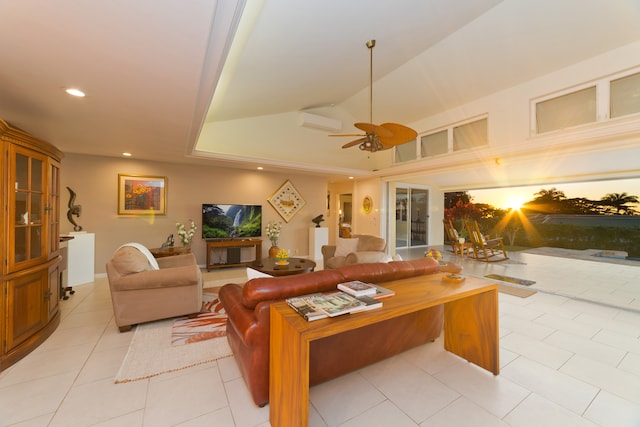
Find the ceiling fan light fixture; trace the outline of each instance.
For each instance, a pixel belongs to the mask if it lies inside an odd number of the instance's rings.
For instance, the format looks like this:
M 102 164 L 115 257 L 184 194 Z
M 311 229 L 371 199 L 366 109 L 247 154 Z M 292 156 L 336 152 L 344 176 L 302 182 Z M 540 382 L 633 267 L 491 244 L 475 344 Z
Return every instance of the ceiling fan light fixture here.
M 329 136 L 357 136 L 359 139 L 354 140 L 342 146 L 343 149 L 357 145 L 360 150 L 374 152 L 389 149 L 395 146 L 409 142 L 417 137 L 416 131 L 403 125 L 395 123 L 384 123 L 380 125 L 373 124 L 372 104 L 373 106 L 373 48 L 376 44 L 376 40 L 368 40 L 366 45 L 370 52 L 370 66 L 369 105 L 369 123 L 354 123 L 355 127 L 365 132 L 365 134 L 353 134 L 331 135 Z

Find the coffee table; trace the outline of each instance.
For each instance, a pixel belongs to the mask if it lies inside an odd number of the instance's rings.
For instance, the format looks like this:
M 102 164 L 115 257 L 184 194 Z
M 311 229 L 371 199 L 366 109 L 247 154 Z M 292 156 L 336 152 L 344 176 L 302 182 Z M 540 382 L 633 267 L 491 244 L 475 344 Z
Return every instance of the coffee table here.
M 385 299 L 381 308 L 369 311 L 308 322 L 283 301 L 270 304 L 270 358 L 269 401 L 271 425 L 282 427 L 291 426 L 308 426 L 309 386 L 309 355 L 312 341 L 443 304 L 444 308 L 444 348 L 449 351 L 495 374 L 499 375 L 498 294 L 498 284 L 478 278 L 466 277 L 464 281 L 455 284 L 443 279 L 447 272 L 424 276 L 420 276 L 384 283 L 384 287 L 395 290 L 396 295 Z
M 264 258 L 253 262 L 249 266 L 254 269 L 263 273 L 273 276 L 280 276 L 293 275 L 307 273 L 314 271 L 316 264 L 314 261 L 302 258 L 288 258 L 289 265 L 276 265 L 277 260 L 273 258 Z

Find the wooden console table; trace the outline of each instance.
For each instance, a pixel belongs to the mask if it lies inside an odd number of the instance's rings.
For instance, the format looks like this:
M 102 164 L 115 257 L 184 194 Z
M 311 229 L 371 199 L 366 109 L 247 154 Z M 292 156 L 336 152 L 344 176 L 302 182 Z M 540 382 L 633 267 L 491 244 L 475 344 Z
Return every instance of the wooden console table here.
M 207 241 L 206 256 L 206 267 L 208 272 L 212 268 L 216 268 L 247 265 L 256 260 L 260 260 L 262 257 L 262 239 L 246 239 L 244 240 L 221 240 Z M 228 249 L 233 248 L 242 248 L 244 247 L 255 247 L 255 259 L 245 262 L 240 262 L 239 258 L 236 262 L 229 262 L 229 253 Z M 227 249 L 227 263 L 216 263 L 211 261 L 211 250 L 221 248 Z
M 190 247 L 178 247 L 170 246 L 172 247 L 158 248 L 150 248 L 149 250 L 154 257 L 157 258 L 180 255 L 190 253 Z
M 495 374 L 499 375 L 498 285 L 485 280 L 468 277 L 461 283 L 444 282 L 442 278 L 446 272 L 427 276 L 421 276 L 385 283 L 385 287 L 395 290 L 396 295 L 383 300 L 383 307 L 365 312 L 308 322 L 288 306 L 284 301 L 272 304 L 270 308 L 270 360 L 269 401 L 271 426 L 308 426 L 309 372 L 309 360 L 310 342 L 319 339 L 439 305 L 444 304 L 444 348 Z

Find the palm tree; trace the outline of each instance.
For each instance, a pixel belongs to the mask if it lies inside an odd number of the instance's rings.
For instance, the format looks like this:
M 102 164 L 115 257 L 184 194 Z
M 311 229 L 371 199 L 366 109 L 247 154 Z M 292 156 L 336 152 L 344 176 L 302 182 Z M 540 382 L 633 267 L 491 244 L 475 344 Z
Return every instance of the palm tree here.
M 629 195 L 625 192 L 621 193 L 610 193 L 601 198 L 602 205 L 609 207 L 612 214 L 628 215 L 632 215 L 637 213 L 635 209 L 627 205 L 640 203 L 637 196 Z
M 524 207 L 528 210 L 541 213 L 552 214 L 563 213 L 564 205 L 567 199 L 563 191 L 557 190 L 555 187 L 548 190 L 542 189 L 533 195 L 537 196 L 532 200 L 524 204 Z

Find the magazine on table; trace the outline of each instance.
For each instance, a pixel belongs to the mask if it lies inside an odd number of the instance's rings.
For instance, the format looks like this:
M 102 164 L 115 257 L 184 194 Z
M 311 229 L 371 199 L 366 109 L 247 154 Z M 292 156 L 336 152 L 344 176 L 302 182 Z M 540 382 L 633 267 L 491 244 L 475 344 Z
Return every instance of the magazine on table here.
M 337 284 L 337 288 L 349 294 L 357 297 L 365 295 L 376 295 L 376 287 L 372 284 L 367 283 L 357 280 Z
M 297 297 L 293 297 L 286 299 L 287 304 L 297 312 L 308 321 L 312 321 L 328 317 L 327 313 L 310 303 L 310 297 L 322 294 L 313 294 Z
M 339 290 L 338 292 L 324 294 L 318 293 L 294 297 L 286 299 L 287 304 L 308 321 L 318 320 L 327 317 L 333 317 L 345 314 L 377 308 L 382 306 L 382 303 L 368 296 L 359 297 L 355 297 Z
M 315 306 L 328 314 L 329 317 L 333 317 L 348 313 L 364 305 L 364 304 L 353 296 L 341 291 L 335 292 L 311 297 L 310 302 Z
M 393 296 L 395 295 L 395 291 L 392 290 L 378 285 L 373 285 L 376 289 L 376 293 L 370 296 L 375 299 L 380 299 L 388 297 Z
M 360 297 L 355 297 L 360 301 L 365 304 L 364 305 L 350 312 L 352 313 L 370 310 L 382 307 L 382 301 L 377 300 L 371 296 L 365 295 Z

